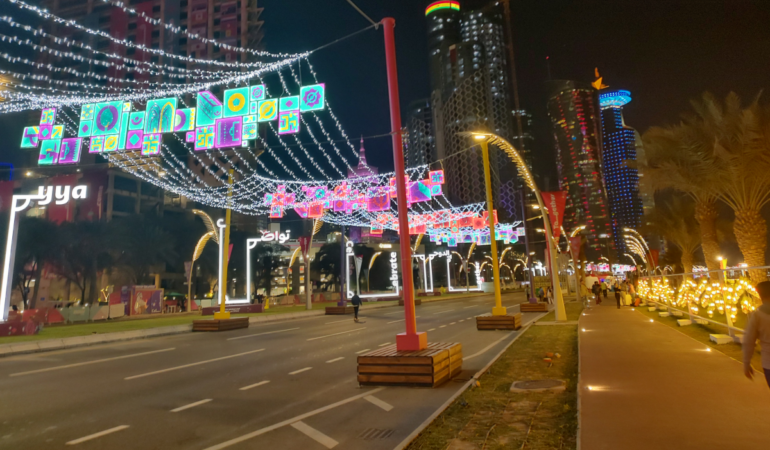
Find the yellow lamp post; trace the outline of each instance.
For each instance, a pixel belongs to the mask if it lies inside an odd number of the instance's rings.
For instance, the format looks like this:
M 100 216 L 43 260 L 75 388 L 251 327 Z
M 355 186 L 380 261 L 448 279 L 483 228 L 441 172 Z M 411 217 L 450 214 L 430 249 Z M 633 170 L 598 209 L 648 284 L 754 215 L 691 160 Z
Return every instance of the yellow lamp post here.
M 491 181 L 491 174 L 489 158 L 488 140 L 486 136 L 482 135 L 476 135 L 475 138 L 480 141 L 482 152 L 486 190 L 486 194 L 488 218 L 488 224 L 490 235 L 493 275 L 494 280 L 493 284 L 495 299 L 495 306 L 492 311 L 492 315 L 497 316 L 503 316 L 507 315 L 507 309 L 502 306 L 500 283 L 499 262 L 495 235 L 494 212 Z
M 221 220 L 216 224 L 221 227 L 220 252 L 220 272 L 219 289 L 220 311 L 214 314 L 214 319 L 221 320 L 230 319 L 230 312 L 225 310 L 228 267 L 229 257 L 229 236 L 231 220 L 231 201 L 233 190 L 233 168 L 229 172 L 228 182 L 229 186 L 226 209 L 226 217 L 223 226 L 220 224 Z
M 551 223 L 540 192 L 529 169 L 515 148 L 508 141 L 497 135 L 485 132 L 460 133 L 470 135 L 482 142 L 482 153 L 485 159 L 485 177 L 488 181 L 488 157 L 487 152 L 489 144 L 495 145 L 503 151 L 515 164 L 520 175 L 535 194 L 539 209 L 544 211 L 543 218 L 547 241 L 552 242 L 553 236 Z M 561 287 L 558 278 L 558 266 L 555 245 L 548 245 L 549 257 L 554 297 L 556 304 L 555 317 L 556 321 L 566 321 L 567 319 Z M 488 203 L 491 203 L 491 184 L 487 182 Z M 492 235 L 493 251 L 497 257 L 494 234 Z M 496 277 L 500 267 L 495 263 L 496 271 Z M 490 222 L 494 221 L 490 210 Z M 494 233 L 492 227 L 489 232 Z

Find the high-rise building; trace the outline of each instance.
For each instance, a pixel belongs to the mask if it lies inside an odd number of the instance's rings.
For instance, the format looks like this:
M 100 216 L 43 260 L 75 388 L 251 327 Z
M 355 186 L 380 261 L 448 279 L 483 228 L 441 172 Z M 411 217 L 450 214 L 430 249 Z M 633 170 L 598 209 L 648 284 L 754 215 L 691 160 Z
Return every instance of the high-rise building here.
M 611 235 L 606 194 L 602 178 L 602 166 L 599 133 L 599 124 L 595 104 L 595 90 L 588 84 L 563 80 L 546 81 L 546 87 L 548 102 L 548 113 L 552 124 L 557 154 L 557 165 L 560 189 L 567 192 L 567 204 L 563 221 L 566 232 L 577 226 L 586 225 L 587 253 L 588 258 L 608 257 L 610 250 L 609 242 Z
M 631 101 L 630 91 L 605 89 L 599 92 L 599 102 L 601 111 L 603 172 L 610 212 L 610 216 L 615 245 L 619 255 L 626 253 L 623 228 L 638 229 L 641 224 L 641 217 L 643 213 L 643 207 L 639 189 L 639 179 L 637 165 L 637 131 L 625 124 L 623 114 L 623 107 Z
M 422 99 L 411 103 L 407 109 L 406 124 L 405 155 L 407 167 L 414 167 L 422 165 L 429 165 L 436 161 L 436 156 L 435 139 L 433 133 L 433 121 L 432 110 L 430 100 L 426 99 Z
M 514 136 L 510 89 L 502 14 L 498 5 L 493 2 L 485 2 L 480 9 L 462 10 L 459 1 L 442 1 L 431 3 L 426 9 L 432 94 L 431 98 L 437 160 L 441 160 L 447 177 L 446 194 L 458 205 L 485 201 L 483 165 L 481 155 L 474 140 L 460 133 L 474 131 L 490 131 L 511 140 Z M 501 189 L 510 189 L 511 185 L 505 182 L 516 175 L 507 156 L 495 148 L 490 148 L 494 198 L 501 198 Z

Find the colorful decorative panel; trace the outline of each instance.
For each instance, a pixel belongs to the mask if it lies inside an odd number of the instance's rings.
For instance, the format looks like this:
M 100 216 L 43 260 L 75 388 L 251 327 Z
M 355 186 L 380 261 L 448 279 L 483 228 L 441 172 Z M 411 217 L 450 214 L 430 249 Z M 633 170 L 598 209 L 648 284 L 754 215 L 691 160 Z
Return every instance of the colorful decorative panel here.
M 128 126 L 130 116 L 129 112 L 125 110 L 125 104 L 124 106 L 124 112 L 121 118 L 121 122 L 119 134 L 118 145 L 118 149 L 122 150 L 126 149 L 127 137 L 129 131 Z M 130 102 L 129 104 L 128 104 L 130 109 Z
M 61 141 L 60 139 L 50 139 L 42 142 L 41 149 L 39 156 L 38 163 L 40 165 L 52 165 L 57 163 Z
M 388 193 L 377 195 L 371 197 L 367 199 L 367 211 L 372 212 L 389 210 L 390 206 L 390 199 Z
M 216 120 L 222 117 L 223 109 L 222 103 L 209 91 L 198 92 L 196 106 L 196 127 L 202 127 L 210 125 L 214 125 Z
M 23 131 L 22 139 L 20 148 L 37 148 L 39 141 L 39 126 L 33 126 L 31 127 L 25 127 Z
M 142 148 L 143 138 L 144 134 L 142 129 L 135 130 L 128 130 L 125 149 L 136 150 Z
M 60 149 L 58 157 L 58 164 L 74 164 L 79 163 L 82 144 L 82 138 L 66 138 L 61 141 Z
M 183 132 L 190 131 L 194 130 L 195 126 L 195 118 L 196 108 L 187 108 L 185 109 L 176 109 L 175 115 L 174 132 Z
M 185 141 L 189 143 L 194 143 L 195 141 L 195 131 L 190 131 L 186 133 L 185 137 Z
M 96 104 L 95 109 L 94 121 L 92 133 L 92 136 L 100 136 L 113 134 L 117 134 L 119 130 L 120 120 L 123 104 L 119 101 L 109 102 Z
M 252 102 L 256 102 L 265 98 L 265 89 L 264 85 L 257 85 L 249 87 L 249 100 Z
M 258 121 L 261 122 L 271 121 L 278 118 L 278 99 L 269 99 L 267 100 L 262 100 L 258 102 Z
M 233 117 L 231 118 L 219 119 L 216 123 L 216 130 L 215 143 L 214 147 L 219 148 L 240 146 L 242 139 L 242 117 Z
M 243 123 L 245 124 L 252 123 L 256 123 L 257 121 L 257 116 L 255 115 L 245 115 L 244 118 Z
M 57 112 L 56 108 L 47 108 L 42 110 L 41 116 L 40 125 L 52 125 L 55 123 L 56 113 Z
M 164 98 L 166 99 L 149 100 L 147 103 L 144 133 L 149 134 L 172 132 L 174 125 L 177 102 L 177 98 Z
M 105 136 L 104 142 L 104 146 L 102 152 L 104 153 L 117 151 L 118 147 L 118 140 L 119 136 L 115 135 L 111 135 L 109 136 Z
M 300 115 L 299 111 L 288 111 L 279 113 L 279 119 L 278 134 L 289 134 L 298 133 L 300 130 Z
M 81 121 L 78 130 L 78 137 L 90 137 L 92 134 L 93 121 L 91 120 L 84 120 L 86 121 Z
M 214 148 L 215 129 L 214 125 L 204 127 L 200 127 L 196 129 L 196 137 L 194 149 L 198 151 L 210 149 Z
M 94 120 L 95 106 L 94 104 L 87 104 L 82 106 L 81 111 L 81 115 L 80 119 L 83 120 Z
M 103 149 L 104 145 L 104 137 L 102 136 L 95 136 L 90 139 L 90 144 L 89 153 L 101 153 Z
M 134 112 L 130 113 L 130 116 L 128 128 L 130 130 L 144 130 L 145 116 L 145 112 Z
M 251 140 L 256 139 L 257 135 L 257 123 L 249 123 L 247 124 L 243 124 L 242 129 L 242 140 Z
M 292 96 L 290 97 L 284 97 L 279 99 L 280 105 L 279 112 L 290 111 L 295 111 L 300 109 L 299 96 Z
M 38 127 L 39 131 L 38 138 L 40 140 L 44 140 L 51 139 L 51 137 L 53 133 L 53 126 L 51 125 L 42 125 Z
M 300 99 L 300 111 L 305 112 L 324 109 L 325 103 L 325 83 L 316 85 L 301 87 L 299 99 Z
M 161 137 L 162 138 L 161 134 L 144 134 L 143 139 L 141 154 L 144 156 L 158 155 L 160 152 Z
M 249 95 L 250 97 L 249 87 L 243 87 L 241 88 L 225 90 L 224 95 L 224 117 L 227 118 L 241 116 L 245 115 L 249 113 Z
M 431 196 L 429 188 L 424 184 L 420 181 L 416 181 L 409 185 L 408 196 L 410 202 L 422 202 L 430 200 Z
M 53 125 L 52 130 L 51 139 L 59 139 L 63 138 L 64 126 L 62 125 Z

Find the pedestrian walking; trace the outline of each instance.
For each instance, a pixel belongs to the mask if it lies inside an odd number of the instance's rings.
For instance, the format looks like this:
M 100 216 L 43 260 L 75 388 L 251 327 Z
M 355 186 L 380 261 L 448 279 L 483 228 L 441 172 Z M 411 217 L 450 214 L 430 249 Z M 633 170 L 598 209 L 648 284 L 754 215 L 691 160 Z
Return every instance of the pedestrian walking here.
M 601 304 L 601 296 L 600 298 L 601 287 L 598 281 L 595 281 L 593 285 L 592 286 L 592 293 L 594 294 L 596 302 L 597 305 Z
M 351 302 L 354 308 L 354 321 L 357 322 L 359 321 L 358 315 L 359 311 L 359 307 L 361 306 L 362 302 L 360 298 L 357 293 L 353 295 Z
M 770 281 L 762 281 L 755 287 L 763 304 L 749 316 L 746 327 L 743 342 L 743 352 L 744 372 L 747 378 L 752 379 L 754 373 L 751 363 L 757 340 L 760 340 L 761 361 L 764 374 L 769 387 L 770 387 Z
M 604 299 L 607 299 L 609 286 L 606 280 L 602 280 L 601 287 Z
M 621 306 L 621 301 L 622 289 L 621 285 L 616 280 L 613 286 L 613 289 L 616 300 L 618 310 Z
M 546 297 L 548 301 L 549 304 L 553 304 L 553 294 L 552 287 L 549 286 L 547 289 L 546 293 Z

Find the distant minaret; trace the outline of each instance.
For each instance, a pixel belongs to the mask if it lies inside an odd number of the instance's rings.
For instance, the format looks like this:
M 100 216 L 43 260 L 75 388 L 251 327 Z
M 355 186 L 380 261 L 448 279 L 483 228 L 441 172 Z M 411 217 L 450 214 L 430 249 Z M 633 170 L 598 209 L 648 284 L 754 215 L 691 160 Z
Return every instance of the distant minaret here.
M 350 178 L 363 177 L 378 174 L 378 168 L 368 165 L 366 159 L 363 136 L 361 138 L 360 142 L 359 159 L 359 163 L 357 167 L 353 170 L 348 170 L 348 177 Z

